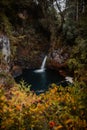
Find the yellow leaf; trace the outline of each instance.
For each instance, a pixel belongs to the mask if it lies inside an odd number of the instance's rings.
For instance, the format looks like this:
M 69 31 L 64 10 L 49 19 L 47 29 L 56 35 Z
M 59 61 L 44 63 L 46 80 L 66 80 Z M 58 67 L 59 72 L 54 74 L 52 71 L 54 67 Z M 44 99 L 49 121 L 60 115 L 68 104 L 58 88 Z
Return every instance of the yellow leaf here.
M 64 127 L 61 125 L 57 126 L 54 130 L 58 130 Z
M 72 119 L 68 119 L 65 123 L 66 124 L 72 123 Z

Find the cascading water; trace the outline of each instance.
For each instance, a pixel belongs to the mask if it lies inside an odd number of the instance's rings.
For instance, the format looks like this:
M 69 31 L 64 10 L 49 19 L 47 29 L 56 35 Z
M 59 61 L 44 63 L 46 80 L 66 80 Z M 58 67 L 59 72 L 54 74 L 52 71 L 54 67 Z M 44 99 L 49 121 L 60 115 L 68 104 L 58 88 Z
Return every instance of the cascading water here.
M 45 69 L 46 59 L 47 61 L 47 57 L 46 55 L 42 63 L 41 68 L 43 71 Z
M 45 56 L 41 65 L 40 69 L 35 70 L 34 72 L 44 72 L 46 63 L 47 57 L 48 56 Z

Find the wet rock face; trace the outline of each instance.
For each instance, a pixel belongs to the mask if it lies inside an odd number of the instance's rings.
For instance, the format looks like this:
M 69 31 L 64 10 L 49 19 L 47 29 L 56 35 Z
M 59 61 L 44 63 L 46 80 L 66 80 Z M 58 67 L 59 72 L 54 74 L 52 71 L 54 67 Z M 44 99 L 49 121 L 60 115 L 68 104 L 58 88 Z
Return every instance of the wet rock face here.
M 10 80 L 11 78 L 8 78 L 10 76 L 7 76 L 11 74 L 9 73 L 10 71 L 10 67 L 8 63 L 10 62 L 10 43 L 8 37 L 3 35 L 0 35 L 0 84 L 6 84 L 8 81 L 8 79 Z
M 10 44 L 9 40 L 7 36 L 1 35 L 0 38 L 0 50 L 2 53 L 2 60 L 3 60 L 8 63 L 10 62 L 10 52 L 11 54 L 10 49 Z

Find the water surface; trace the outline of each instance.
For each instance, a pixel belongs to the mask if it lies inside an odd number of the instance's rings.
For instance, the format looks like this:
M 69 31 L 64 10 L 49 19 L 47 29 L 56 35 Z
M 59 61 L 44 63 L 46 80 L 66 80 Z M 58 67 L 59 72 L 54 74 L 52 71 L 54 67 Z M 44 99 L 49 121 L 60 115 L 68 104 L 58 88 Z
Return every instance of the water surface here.
M 57 71 L 49 69 L 47 69 L 42 72 L 43 71 L 39 72 L 32 69 L 25 69 L 23 72 L 23 74 L 15 78 L 16 81 L 19 82 L 21 81 L 19 80 L 24 80 L 26 82 L 31 85 L 31 90 L 33 90 L 38 93 L 41 92 L 42 92 L 48 89 L 51 84 L 54 83 L 58 84 L 65 79 L 61 76 L 59 74 Z

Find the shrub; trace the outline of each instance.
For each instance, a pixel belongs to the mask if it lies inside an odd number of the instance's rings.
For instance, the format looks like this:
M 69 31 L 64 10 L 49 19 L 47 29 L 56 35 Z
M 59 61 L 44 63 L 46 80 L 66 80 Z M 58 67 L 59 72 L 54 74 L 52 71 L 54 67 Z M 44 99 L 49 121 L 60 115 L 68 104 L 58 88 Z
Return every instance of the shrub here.
M 49 88 L 49 91 L 46 92 L 39 95 L 37 95 L 33 92 L 31 91 L 27 91 L 27 93 L 24 89 L 20 89 L 21 86 L 15 84 L 13 88 L 12 88 L 8 91 L 6 91 L 4 86 L 0 86 L 0 104 L 1 102 L 0 108 L 1 128 L 1 130 L 24 130 L 28 130 L 31 128 L 38 130 L 58 130 L 62 129 L 67 130 L 76 129 L 74 130 L 81 129 L 86 129 L 87 127 L 87 116 L 86 118 L 87 112 L 87 108 L 86 110 L 87 104 L 87 96 L 85 92 L 87 91 L 87 88 L 85 84 L 81 83 L 80 84 L 76 82 L 75 82 L 73 86 L 68 86 L 65 88 L 61 86 L 57 86 L 54 84 L 52 84 L 52 88 Z

